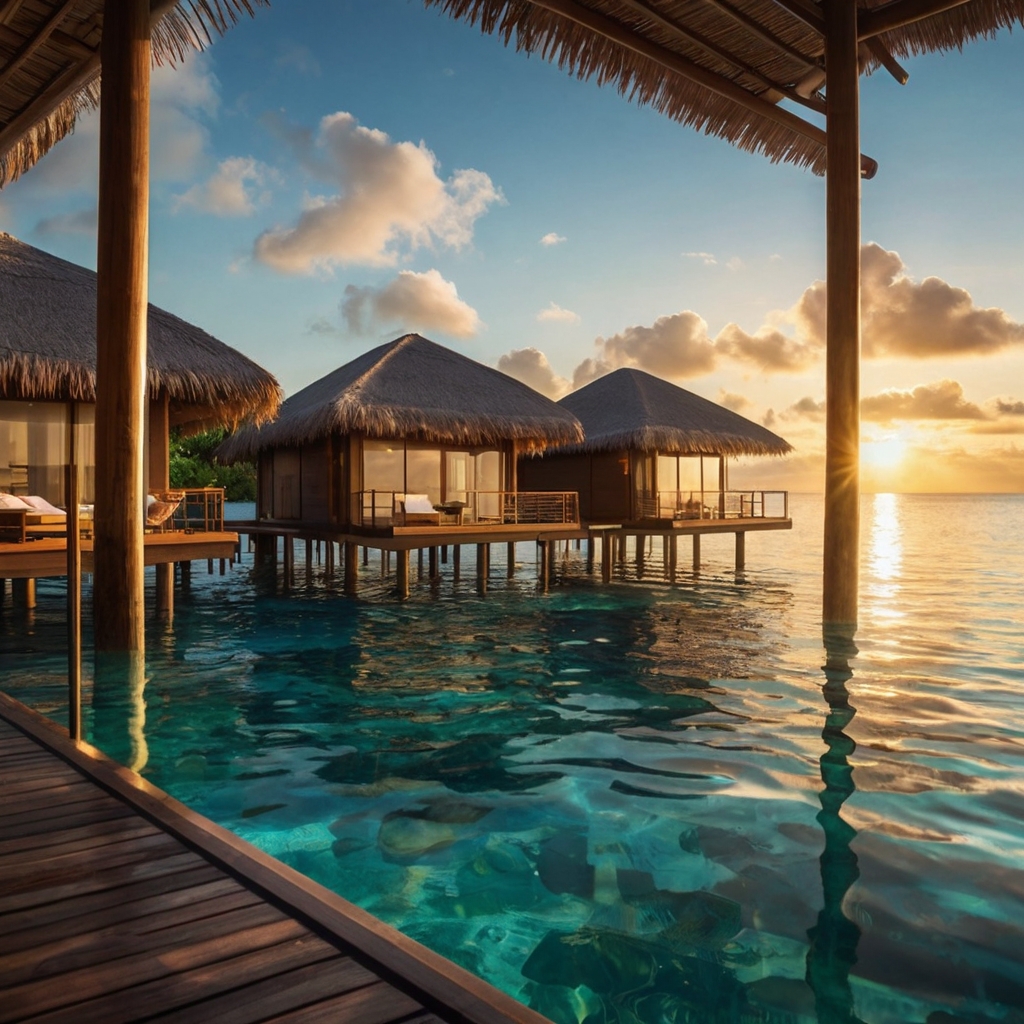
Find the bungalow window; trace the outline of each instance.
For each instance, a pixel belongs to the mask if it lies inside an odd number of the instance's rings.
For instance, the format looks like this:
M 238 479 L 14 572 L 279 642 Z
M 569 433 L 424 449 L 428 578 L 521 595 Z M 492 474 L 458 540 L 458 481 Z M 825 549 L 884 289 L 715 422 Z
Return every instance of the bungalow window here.
M 441 502 L 441 450 L 436 448 L 428 448 L 408 447 L 406 451 L 406 472 L 405 492 L 412 494 L 426 494 L 433 505 Z

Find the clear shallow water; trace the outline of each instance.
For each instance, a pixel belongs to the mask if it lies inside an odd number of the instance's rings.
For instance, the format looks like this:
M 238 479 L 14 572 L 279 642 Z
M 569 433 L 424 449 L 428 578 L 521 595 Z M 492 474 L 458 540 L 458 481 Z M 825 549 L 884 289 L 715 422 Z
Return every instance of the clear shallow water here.
M 561 1022 L 883 1022 L 1024 1021 L 1024 497 L 880 496 L 864 497 L 862 614 L 855 652 L 838 642 L 826 658 L 818 625 L 821 502 L 796 496 L 793 532 L 748 536 L 746 573 L 731 572 L 732 539 L 705 539 L 703 576 L 671 588 L 660 582 L 661 554 L 647 557 L 645 580 L 595 586 L 574 554 L 549 597 L 534 592 L 533 545 L 520 544 L 518 579 L 508 584 L 496 546 L 490 594 L 476 596 L 469 548 L 460 585 L 417 583 L 411 601 L 398 605 L 374 562 L 365 569 L 358 602 L 329 589 L 319 566 L 287 597 L 254 586 L 246 566 L 223 577 L 194 570 L 192 596 L 179 599 L 174 628 L 152 625 L 145 687 L 88 686 L 90 738 L 198 810 Z M 0 620 L 0 686 L 39 709 L 63 717 L 61 589 L 41 582 L 39 608 L 30 622 L 6 609 Z

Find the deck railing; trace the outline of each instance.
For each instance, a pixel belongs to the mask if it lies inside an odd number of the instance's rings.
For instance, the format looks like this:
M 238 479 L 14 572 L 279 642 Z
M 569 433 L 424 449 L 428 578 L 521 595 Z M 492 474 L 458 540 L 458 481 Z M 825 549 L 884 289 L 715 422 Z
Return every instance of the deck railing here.
M 788 491 L 743 490 L 711 491 L 662 491 L 651 494 L 638 494 L 635 499 L 639 519 L 668 519 L 673 520 L 747 518 L 788 518 Z
M 223 532 L 224 508 L 224 488 L 216 487 L 180 488 L 184 493 L 184 497 L 172 517 L 171 529 L 193 533 L 204 532 Z
M 429 511 L 406 511 L 407 500 L 412 494 L 383 490 L 368 490 L 354 493 L 352 497 L 352 520 L 354 524 L 371 527 L 409 526 L 517 525 L 536 524 L 561 525 L 579 523 L 578 492 L 460 491 L 460 499 L 434 504 Z

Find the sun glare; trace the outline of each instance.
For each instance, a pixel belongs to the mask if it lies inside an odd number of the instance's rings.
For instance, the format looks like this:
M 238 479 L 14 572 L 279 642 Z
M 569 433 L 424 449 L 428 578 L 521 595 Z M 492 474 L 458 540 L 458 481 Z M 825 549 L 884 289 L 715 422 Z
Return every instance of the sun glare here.
M 867 467 L 879 470 L 892 470 L 900 466 L 908 453 L 908 440 L 900 435 L 894 434 L 873 439 L 861 441 L 861 462 Z

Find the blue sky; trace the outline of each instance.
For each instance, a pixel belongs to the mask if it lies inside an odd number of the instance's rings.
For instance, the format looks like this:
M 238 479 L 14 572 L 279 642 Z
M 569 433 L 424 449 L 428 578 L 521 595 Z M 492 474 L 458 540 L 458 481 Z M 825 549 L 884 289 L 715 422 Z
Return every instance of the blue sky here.
M 518 372 L 554 393 L 617 365 L 640 365 L 768 424 L 798 445 L 796 460 L 751 474 L 797 487 L 816 487 L 821 468 L 823 363 L 810 309 L 824 268 L 824 182 L 809 173 L 741 152 L 512 49 L 411 0 L 345 0 L 326 5 L 277 0 L 186 66 L 155 76 L 150 299 L 201 326 L 273 370 L 289 393 L 381 341 L 413 328 L 485 362 Z M 878 177 L 864 184 L 863 239 L 874 243 L 863 381 L 868 486 L 921 489 L 1024 490 L 1024 103 L 1024 31 L 952 53 L 907 60 L 911 83 L 901 88 L 884 71 L 863 81 L 862 149 L 880 162 Z M 26 177 L 0 193 L 0 226 L 40 248 L 94 266 L 96 118 L 88 118 Z

